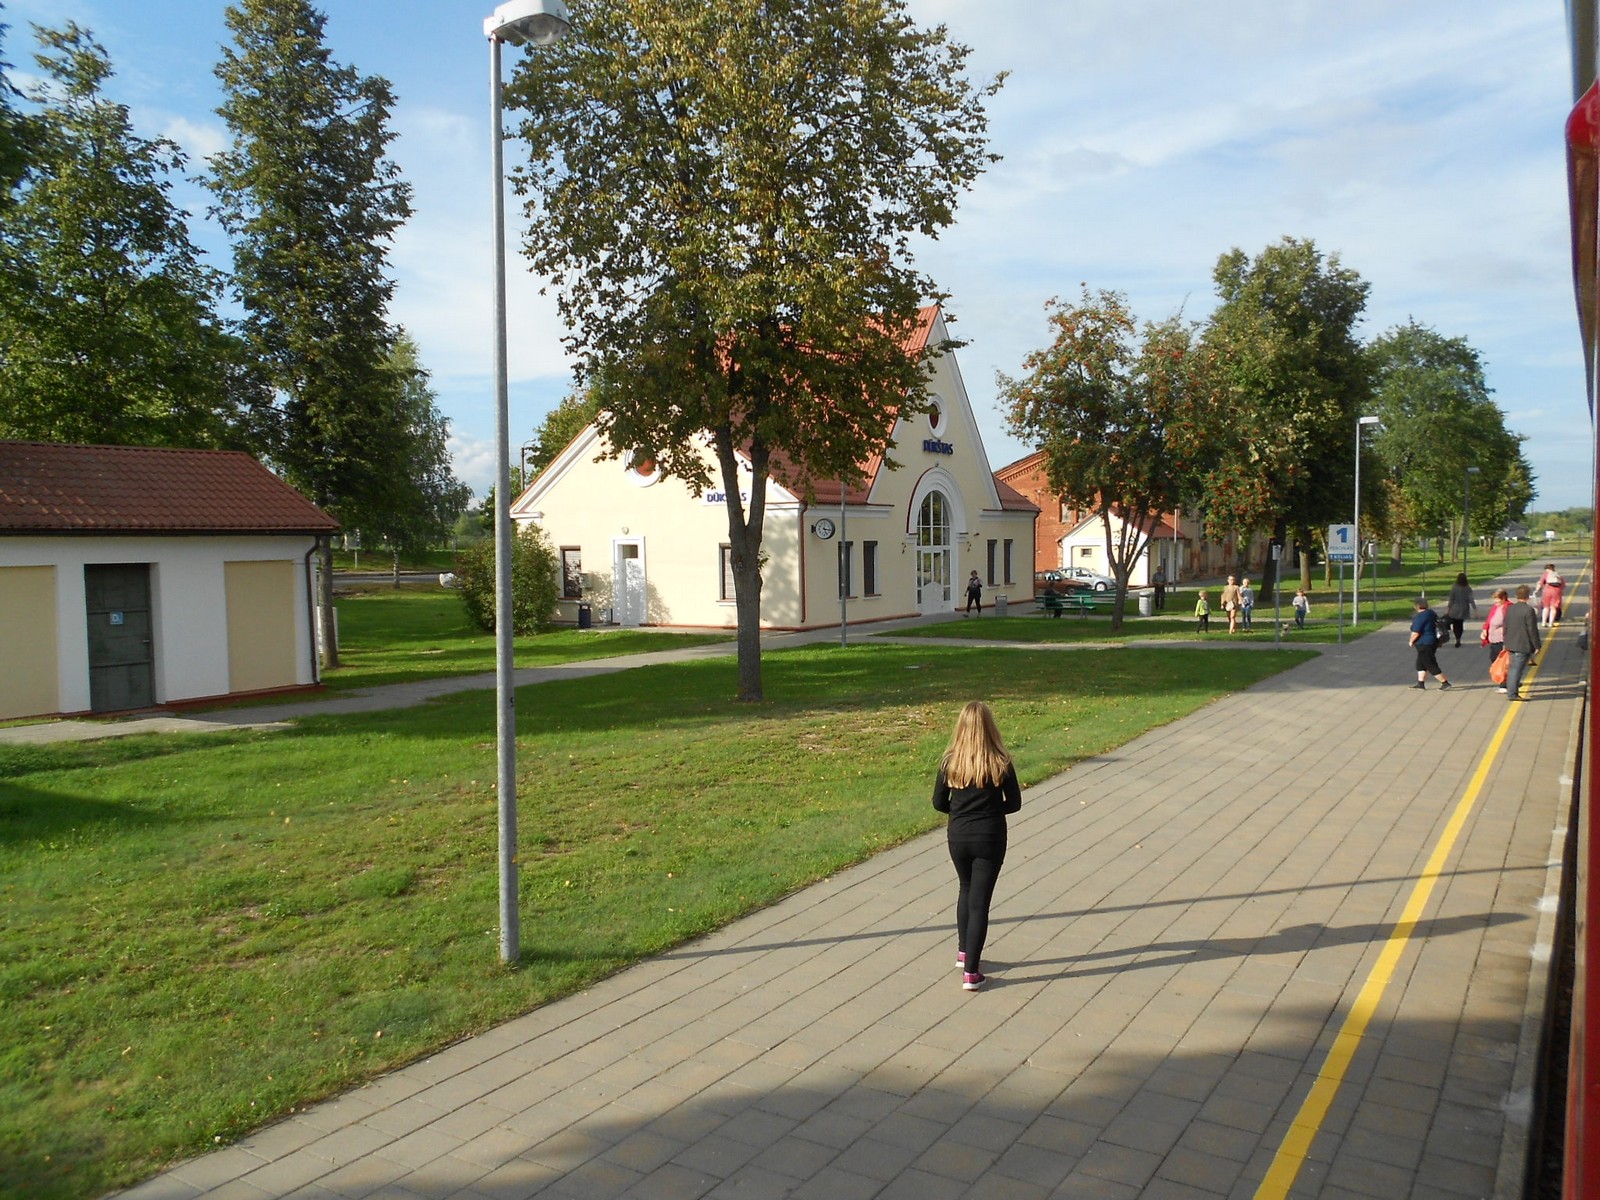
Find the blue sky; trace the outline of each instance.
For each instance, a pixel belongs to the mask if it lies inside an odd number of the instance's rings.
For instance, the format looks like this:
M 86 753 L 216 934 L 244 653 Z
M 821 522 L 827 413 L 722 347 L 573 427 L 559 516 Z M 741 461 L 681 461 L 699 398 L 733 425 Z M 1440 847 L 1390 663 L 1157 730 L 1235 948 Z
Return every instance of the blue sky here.
M 1562 132 L 1571 99 L 1562 7 L 1555 2 L 1239 0 L 1212 6 L 1165 0 L 910 0 L 920 23 L 945 22 L 971 48 L 974 75 L 1012 74 L 991 108 L 991 144 L 1004 158 L 974 188 L 943 237 L 920 250 L 920 262 L 949 293 L 960 366 L 994 467 L 1029 452 L 1007 434 L 994 402 L 996 370 L 1017 375 L 1023 356 L 1045 339 L 1044 301 L 1088 286 L 1124 291 L 1140 318 L 1205 317 L 1214 304 L 1210 273 L 1219 254 L 1236 246 L 1253 255 L 1285 235 L 1313 239 L 1371 283 L 1364 338 L 1412 318 L 1470 342 L 1483 354 L 1491 387 L 1538 474 L 1537 509 L 1591 504 L 1593 449 L 1573 307 Z M 328 40 L 338 61 L 390 79 L 397 93 L 395 158 L 414 187 L 415 215 L 394 247 L 395 317 L 417 338 L 451 431 L 457 473 L 481 493 L 493 474 L 487 47 L 481 29 L 493 0 L 324 0 Z M 117 73 L 106 90 L 130 107 L 142 135 L 167 135 L 186 149 L 195 165 L 224 144 L 213 66 L 226 33 L 219 0 L 4 0 L 8 58 L 20 77 L 32 66 L 30 23 L 79 22 L 107 47 Z M 512 437 L 524 441 L 571 384 L 554 305 L 514 257 L 510 292 Z M 223 240 L 202 227 L 198 238 L 227 266 Z M 206 197 L 188 188 L 181 198 L 202 214 Z

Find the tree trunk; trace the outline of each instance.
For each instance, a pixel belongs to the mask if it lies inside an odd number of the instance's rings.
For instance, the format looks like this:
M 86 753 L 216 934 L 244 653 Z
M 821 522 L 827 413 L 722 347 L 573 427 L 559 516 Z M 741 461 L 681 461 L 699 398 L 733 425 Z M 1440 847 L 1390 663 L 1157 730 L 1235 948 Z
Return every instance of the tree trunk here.
M 392 586 L 397 589 L 400 585 L 400 556 L 398 548 L 394 548 L 392 556 Z
M 761 549 L 764 519 L 765 492 L 769 468 L 768 450 L 758 442 L 751 448 L 752 485 L 748 518 L 740 495 L 738 463 L 727 427 L 717 430 L 715 440 L 727 502 L 731 563 L 734 582 L 737 620 L 738 701 L 755 703 L 764 700 L 761 660 Z

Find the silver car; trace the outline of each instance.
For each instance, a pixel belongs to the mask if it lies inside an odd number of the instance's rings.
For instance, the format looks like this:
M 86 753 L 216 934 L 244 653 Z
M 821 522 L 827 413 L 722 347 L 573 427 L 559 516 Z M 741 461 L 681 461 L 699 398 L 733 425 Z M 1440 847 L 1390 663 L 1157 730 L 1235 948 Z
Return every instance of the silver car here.
M 1087 568 L 1067 566 L 1059 569 L 1059 574 L 1065 579 L 1074 582 L 1079 586 L 1101 592 L 1116 589 L 1116 579 L 1093 571 Z

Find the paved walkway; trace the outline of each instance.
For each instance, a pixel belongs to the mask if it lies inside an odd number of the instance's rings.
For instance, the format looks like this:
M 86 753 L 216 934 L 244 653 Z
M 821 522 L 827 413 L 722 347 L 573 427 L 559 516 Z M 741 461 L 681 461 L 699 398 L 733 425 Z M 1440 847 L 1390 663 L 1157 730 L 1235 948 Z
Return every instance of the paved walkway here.
M 124 1194 L 130 1200 L 604 1198 L 1099 1198 L 1518 1196 L 1556 876 L 1581 699 L 1581 588 L 1530 686 L 1532 703 L 1510 705 L 1489 686 L 1477 645 L 1440 652 L 1456 688 L 1416 692 L 1403 627 L 1393 626 L 1230 697 L 1027 791 L 997 898 L 984 992 L 963 993 L 953 962 L 953 877 L 940 833 L 903 845 L 720 931 L 181 1166 Z

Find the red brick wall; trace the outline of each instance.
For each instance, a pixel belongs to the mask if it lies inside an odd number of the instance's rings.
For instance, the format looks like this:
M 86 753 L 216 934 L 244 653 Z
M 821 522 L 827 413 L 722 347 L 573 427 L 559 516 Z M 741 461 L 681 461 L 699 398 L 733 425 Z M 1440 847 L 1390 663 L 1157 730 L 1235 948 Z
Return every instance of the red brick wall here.
M 1063 505 L 1050 489 L 1045 476 L 1042 454 L 1037 453 L 996 471 L 996 477 L 1011 486 L 1040 508 L 1040 514 L 1035 525 L 1035 571 L 1053 569 L 1061 566 L 1059 540 L 1090 514 L 1069 508 L 1063 513 Z

